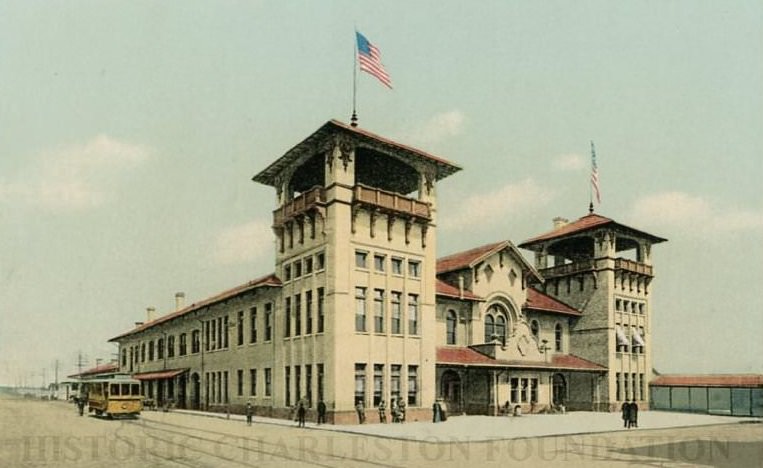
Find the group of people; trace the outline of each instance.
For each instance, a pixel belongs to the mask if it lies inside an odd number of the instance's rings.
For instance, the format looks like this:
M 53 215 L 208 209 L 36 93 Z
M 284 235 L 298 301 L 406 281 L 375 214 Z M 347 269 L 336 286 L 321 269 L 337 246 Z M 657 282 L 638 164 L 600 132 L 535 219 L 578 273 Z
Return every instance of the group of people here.
M 624 424 L 624 428 L 638 427 L 638 413 L 639 409 L 635 399 L 630 402 L 626 401 L 621 405 L 622 417 Z
M 291 413 L 290 418 L 293 417 L 299 427 L 305 427 L 307 408 L 309 405 L 305 399 L 300 399 L 291 409 Z M 317 423 L 318 425 L 326 423 L 326 403 L 321 399 L 317 404 Z M 251 425 L 253 416 L 253 407 L 250 401 L 246 403 L 245 412 L 247 425 Z

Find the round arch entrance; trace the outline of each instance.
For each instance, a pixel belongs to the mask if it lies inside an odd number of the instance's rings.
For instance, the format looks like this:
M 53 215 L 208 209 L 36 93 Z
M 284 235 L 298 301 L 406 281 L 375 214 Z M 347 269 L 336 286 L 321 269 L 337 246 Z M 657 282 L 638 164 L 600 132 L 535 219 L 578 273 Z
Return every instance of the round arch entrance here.
M 553 375 L 552 382 L 552 400 L 553 404 L 557 406 L 565 404 L 567 395 L 567 387 L 566 380 L 562 374 L 557 373 Z
M 463 411 L 461 407 L 462 385 L 461 378 L 458 373 L 452 370 L 447 370 L 442 375 L 440 383 L 440 397 L 446 402 L 448 414 L 459 414 Z

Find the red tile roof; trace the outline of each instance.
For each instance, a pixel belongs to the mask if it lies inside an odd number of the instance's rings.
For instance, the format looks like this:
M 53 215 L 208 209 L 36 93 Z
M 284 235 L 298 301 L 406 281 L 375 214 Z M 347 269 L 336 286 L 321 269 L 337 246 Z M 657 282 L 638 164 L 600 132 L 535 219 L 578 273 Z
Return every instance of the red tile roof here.
M 508 241 L 500 241 L 453 254 L 443 257 L 437 260 L 437 274 L 440 274 L 469 267 L 473 265 L 477 261 L 508 245 Z
M 84 377 L 89 376 L 101 374 L 112 373 L 116 372 L 119 368 L 118 363 L 110 363 L 106 364 L 103 364 L 86 370 L 79 373 L 74 374 L 67 376 L 70 378 Z
M 521 243 L 519 247 L 524 248 L 528 248 L 540 242 L 563 237 L 596 228 L 602 226 L 611 224 L 648 238 L 655 243 L 667 241 L 666 239 L 655 236 L 633 228 L 626 226 L 606 217 L 593 213 L 591 213 L 576 220 L 539 236 L 532 238 Z
M 493 359 L 469 347 L 437 347 L 436 364 L 446 364 L 470 366 L 524 368 L 559 369 L 589 371 L 601 371 L 606 370 L 606 367 L 600 365 L 576 356 L 567 354 L 553 354 L 550 362 L 538 361 L 512 360 L 507 360 Z
M 482 301 L 485 299 L 476 295 L 470 291 L 465 289 L 462 295 L 457 287 L 451 285 L 437 278 L 436 287 L 436 294 L 439 296 L 468 300 L 478 301 Z
M 213 304 L 236 296 L 254 289 L 262 287 L 279 287 L 283 284 L 275 274 L 271 274 L 250 281 L 193 304 L 175 312 L 160 317 L 150 322 L 145 323 L 129 331 L 108 340 L 110 342 L 144 331 L 152 327 L 169 321 L 185 315 L 191 312 Z
M 527 299 L 523 308 L 531 310 L 556 313 L 574 316 L 580 316 L 583 314 L 576 309 L 544 293 L 533 288 L 527 288 Z
M 331 135 L 341 132 L 349 133 L 357 137 L 361 140 L 372 140 L 375 144 L 388 147 L 391 151 L 401 153 L 414 159 L 424 160 L 435 164 L 436 170 L 435 178 L 439 180 L 461 170 L 460 167 L 446 160 L 423 151 L 394 141 L 358 127 L 353 127 L 340 121 L 333 119 L 327 122 L 312 134 L 286 152 L 285 154 L 262 171 L 253 177 L 254 181 L 268 185 L 274 186 L 276 177 L 284 168 L 298 160 L 306 149 L 313 152 L 316 145 Z
M 650 382 L 651 385 L 662 386 L 678 386 L 701 387 L 763 387 L 763 375 L 759 374 L 726 374 L 704 375 L 671 375 L 667 374 L 659 376 Z
M 176 369 L 159 371 L 153 372 L 149 372 L 134 374 L 133 377 L 134 379 L 143 380 L 155 380 L 172 378 L 183 373 L 188 371 L 188 368 L 181 369 Z

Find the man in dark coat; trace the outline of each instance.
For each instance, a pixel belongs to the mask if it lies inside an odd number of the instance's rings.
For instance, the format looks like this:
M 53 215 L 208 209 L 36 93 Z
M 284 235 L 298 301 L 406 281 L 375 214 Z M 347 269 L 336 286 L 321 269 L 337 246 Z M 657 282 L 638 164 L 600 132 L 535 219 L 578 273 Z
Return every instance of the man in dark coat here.
M 325 424 L 326 420 L 325 418 L 326 416 L 326 405 L 325 403 L 322 399 L 318 402 L 317 407 L 317 423 L 318 425 L 323 424 Z
M 630 403 L 626 400 L 621 406 L 622 418 L 624 422 L 624 428 L 628 428 L 629 426 L 630 417 L 631 409 Z
M 247 425 L 251 426 L 252 422 L 253 408 L 251 402 L 247 402 L 246 407 L 246 419 Z
M 639 409 L 635 399 L 633 399 L 630 405 L 629 423 L 629 427 L 638 427 L 638 413 Z
M 304 402 L 300 401 L 297 411 L 298 422 L 298 426 L 301 427 L 305 427 L 305 422 L 306 410 Z

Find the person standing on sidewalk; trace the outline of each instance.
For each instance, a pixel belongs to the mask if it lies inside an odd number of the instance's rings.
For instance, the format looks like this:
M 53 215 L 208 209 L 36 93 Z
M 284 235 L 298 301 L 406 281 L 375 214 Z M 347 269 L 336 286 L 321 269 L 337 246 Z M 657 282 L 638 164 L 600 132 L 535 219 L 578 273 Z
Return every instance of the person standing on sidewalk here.
M 383 398 L 379 403 L 378 408 L 379 418 L 379 422 L 382 423 L 386 424 L 387 423 L 386 410 L 386 404 Z
M 317 423 L 318 425 L 327 423 L 326 422 L 326 405 L 325 403 L 322 399 L 318 401 L 317 408 Z
M 246 421 L 248 426 L 251 426 L 252 423 L 253 409 L 251 402 L 252 401 L 248 401 L 246 405 Z
M 300 401 L 299 404 L 297 411 L 298 423 L 298 427 L 305 427 L 305 422 L 306 410 L 305 405 L 303 401 Z

